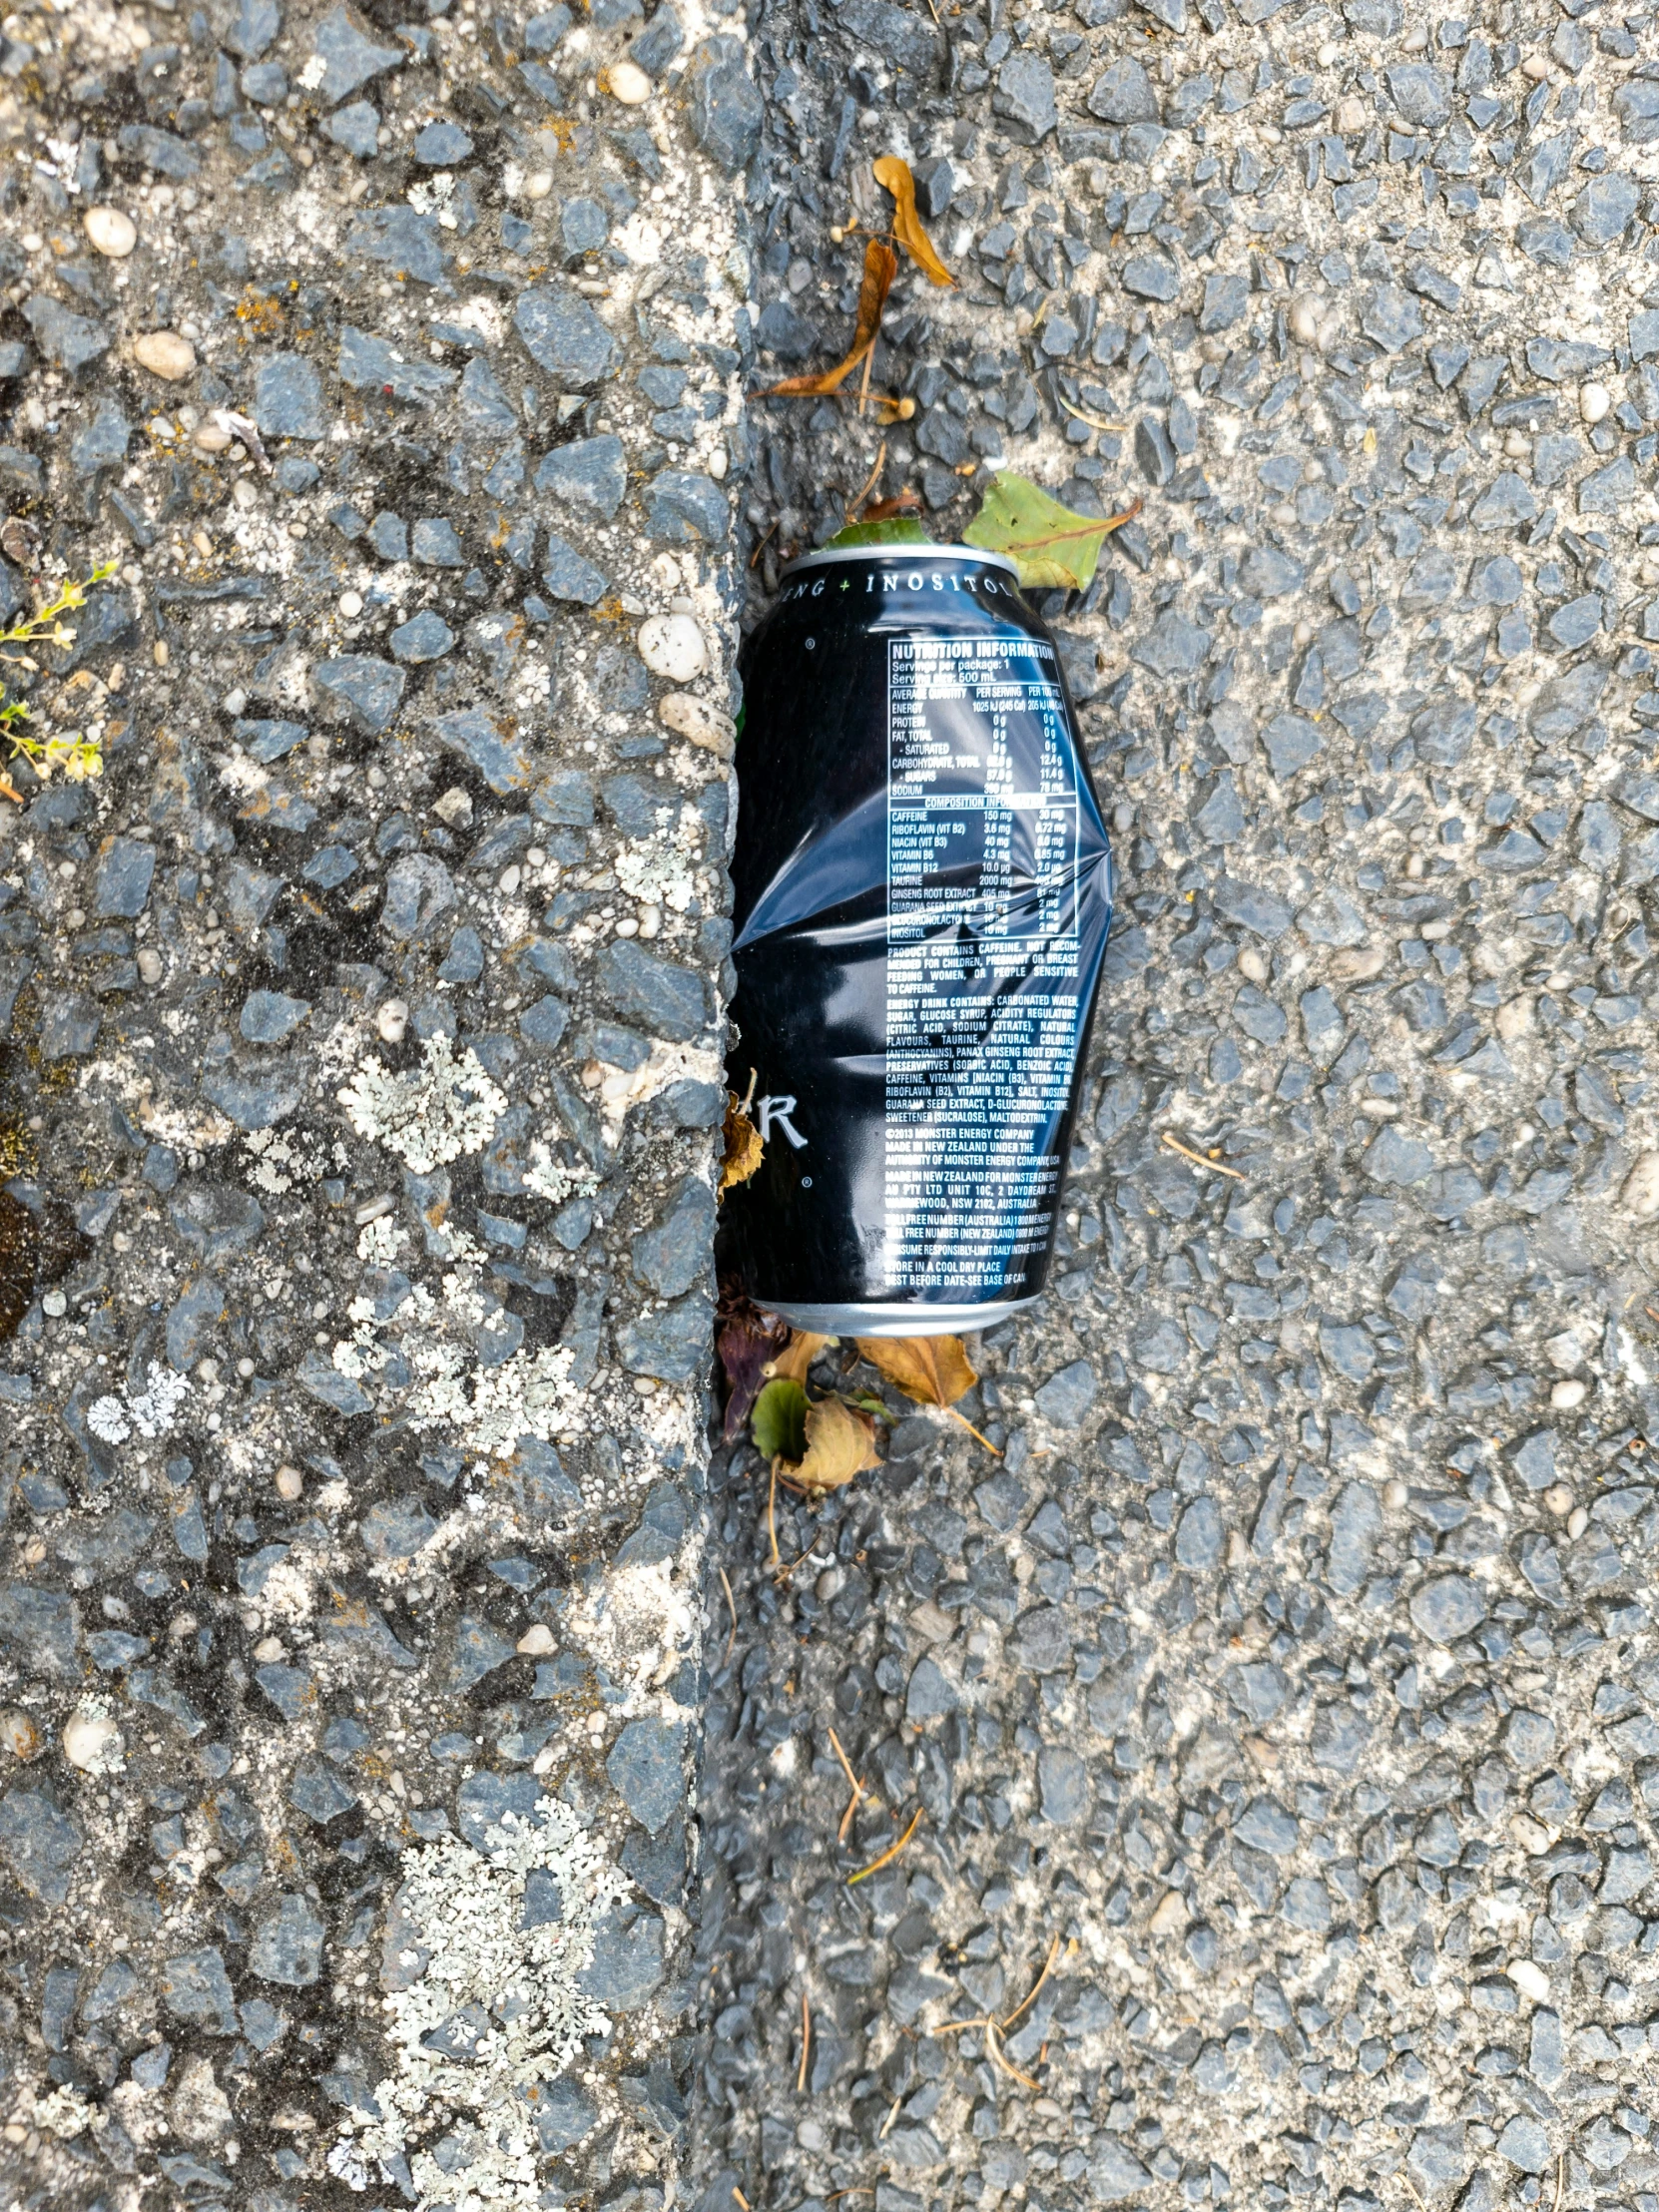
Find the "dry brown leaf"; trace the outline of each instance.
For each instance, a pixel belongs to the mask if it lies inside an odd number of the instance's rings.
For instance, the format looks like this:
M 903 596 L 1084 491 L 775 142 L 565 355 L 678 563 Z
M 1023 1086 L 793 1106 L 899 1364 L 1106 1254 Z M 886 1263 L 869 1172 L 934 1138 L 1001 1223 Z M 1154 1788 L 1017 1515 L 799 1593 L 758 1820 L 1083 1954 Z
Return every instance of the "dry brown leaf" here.
M 894 236 L 934 283 L 941 286 L 954 286 L 955 279 L 939 258 L 922 225 L 916 205 L 914 180 L 906 162 L 896 156 L 883 156 L 872 165 L 875 179 L 892 197 L 895 203 L 893 225 Z
M 788 378 L 762 391 L 756 397 L 828 395 L 837 392 L 849 374 L 871 353 L 878 334 L 886 297 L 897 269 L 896 255 L 883 241 L 871 239 L 866 247 L 852 347 L 842 361 L 831 369 L 819 374 Z
M 746 1182 L 757 1173 L 763 1162 L 763 1145 L 759 1132 L 734 1093 L 728 1092 L 724 1129 L 724 1156 L 719 1191 L 722 1196 L 728 1189 Z
M 921 513 L 922 503 L 920 495 L 907 488 L 894 495 L 870 502 L 864 506 L 858 519 L 865 524 Z
M 921 1403 L 948 1408 L 978 1380 L 968 1361 L 961 1341 L 953 1336 L 918 1338 L 857 1338 L 858 1353 L 907 1395 Z
M 955 1408 L 955 1402 L 977 1380 L 959 1339 L 952 1336 L 923 1338 L 857 1339 L 858 1352 L 909 1397 L 945 1410 L 994 1455 L 1000 1456 L 995 1446 Z
M 844 1485 L 856 1474 L 880 1464 L 874 1445 L 873 1425 L 837 1397 L 830 1396 L 809 1406 L 806 1417 L 806 1456 L 796 1465 L 785 1464 L 782 1470 L 788 1479 L 811 1491 L 821 1492 Z
M 806 1383 L 811 1364 L 830 1341 L 829 1336 L 793 1330 L 788 1345 L 770 1364 L 770 1376 Z

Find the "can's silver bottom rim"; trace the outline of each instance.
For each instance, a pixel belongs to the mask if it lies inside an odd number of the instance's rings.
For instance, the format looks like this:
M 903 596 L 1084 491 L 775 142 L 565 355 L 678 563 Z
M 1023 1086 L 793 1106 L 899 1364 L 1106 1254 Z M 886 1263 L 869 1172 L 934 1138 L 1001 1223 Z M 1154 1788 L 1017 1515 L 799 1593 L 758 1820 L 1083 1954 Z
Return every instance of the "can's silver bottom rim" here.
M 794 1328 L 814 1334 L 881 1338 L 929 1337 L 983 1332 L 1038 1304 L 1036 1295 L 1018 1300 L 968 1305 L 925 1304 L 810 1305 L 777 1302 L 760 1295 L 753 1302 L 789 1322 Z

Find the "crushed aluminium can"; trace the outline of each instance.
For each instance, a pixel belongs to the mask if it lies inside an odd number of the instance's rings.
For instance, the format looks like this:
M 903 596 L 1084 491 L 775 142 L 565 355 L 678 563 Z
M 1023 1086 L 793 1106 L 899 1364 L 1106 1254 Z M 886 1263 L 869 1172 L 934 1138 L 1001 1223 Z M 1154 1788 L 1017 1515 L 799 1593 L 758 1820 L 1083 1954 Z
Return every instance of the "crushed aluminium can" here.
M 836 1335 L 933 1335 L 985 1329 L 1036 1299 L 1046 1280 L 1111 910 L 1111 854 L 1053 638 L 1021 593 L 1012 561 L 960 545 L 828 549 L 797 560 L 739 659 L 744 691 L 732 953 L 737 975 L 727 1079 L 760 1130 L 764 1163 L 722 1203 L 721 1278 L 799 1328 Z

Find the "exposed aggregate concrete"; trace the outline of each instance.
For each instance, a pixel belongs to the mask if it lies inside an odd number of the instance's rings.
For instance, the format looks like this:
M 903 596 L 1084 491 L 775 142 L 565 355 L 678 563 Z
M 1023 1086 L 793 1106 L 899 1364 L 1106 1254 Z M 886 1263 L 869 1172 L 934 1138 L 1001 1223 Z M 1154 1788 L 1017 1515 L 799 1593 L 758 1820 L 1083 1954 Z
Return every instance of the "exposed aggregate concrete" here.
M 7 21 L 3 482 L 12 556 L 52 578 L 118 564 L 25 688 L 39 732 L 96 727 L 108 764 L 100 783 L 34 785 L 0 815 L 0 1146 L 4 1146 L 0 1829 L 5 2202 L 60 2207 L 534 2206 L 599 2196 L 659 2205 L 673 2187 L 689 2071 L 687 1788 L 702 1697 L 696 1592 L 732 785 L 730 480 L 744 454 L 739 371 L 748 273 L 729 184 L 760 121 L 740 33 L 695 6 L 516 16 L 251 1 L 198 11 L 75 3 Z M 4 567 L 8 615 L 30 586 Z

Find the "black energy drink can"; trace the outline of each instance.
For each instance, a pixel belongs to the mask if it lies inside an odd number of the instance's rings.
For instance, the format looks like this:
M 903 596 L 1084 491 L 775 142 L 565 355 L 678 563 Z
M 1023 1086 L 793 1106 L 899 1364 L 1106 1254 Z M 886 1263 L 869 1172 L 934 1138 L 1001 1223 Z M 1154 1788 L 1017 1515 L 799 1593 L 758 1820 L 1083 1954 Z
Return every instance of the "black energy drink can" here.
M 1046 1280 L 1111 909 L 1111 854 L 1054 642 L 1021 593 L 1012 561 L 964 546 L 825 549 L 795 562 L 740 657 L 745 709 L 738 755 L 740 811 L 733 864 L 735 993 L 728 1077 L 763 1137 L 763 1165 L 722 1203 L 721 1277 L 798 1327 L 835 1335 L 930 1335 L 984 1329 L 1036 1298 Z

